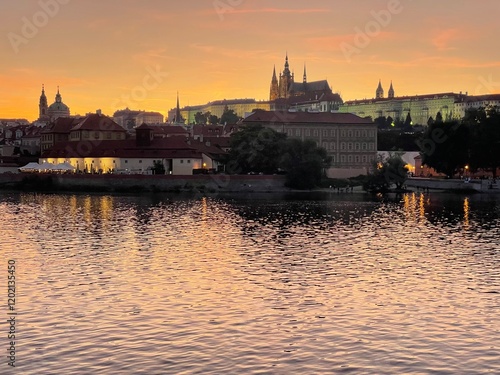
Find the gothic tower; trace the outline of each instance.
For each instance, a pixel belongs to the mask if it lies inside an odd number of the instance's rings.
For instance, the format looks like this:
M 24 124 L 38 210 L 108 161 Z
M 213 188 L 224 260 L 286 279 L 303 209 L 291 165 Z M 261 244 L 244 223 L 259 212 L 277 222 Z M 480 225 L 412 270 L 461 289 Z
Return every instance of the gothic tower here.
M 384 98 L 384 91 L 381 84 L 381 83 L 380 79 L 379 82 L 376 92 L 376 99 Z
M 294 75 L 290 72 L 288 59 L 288 55 L 286 53 L 286 56 L 284 68 L 283 72 L 280 74 L 279 87 L 279 97 L 282 98 L 288 98 L 289 96 L 289 91 L 290 87 L 294 81 Z
M 393 87 L 392 80 L 390 86 L 390 87 L 388 91 L 388 97 L 389 99 L 393 99 L 395 95 L 394 93 L 394 89 Z
M 50 119 L 48 113 L 48 104 L 44 89 L 44 85 L 42 83 L 42 91 L 39 102 L 39 121 L 47 121 Z
M 273 73 L 270 90 L 270 101 L 272 101 L 276 100 L 279 96 L 279 86 L 276 74 L 275 66 L 273 69 Z
M 179 100 L 179 95 L 177 91 L 177 99 L 175 116 L 173 120 L 174 123 L 184 123 L 184 119 L 183 119 L 181 114 Z
M 304 69 L 303 78 L 303 83 L 306 84 L 307 82 L 306 67 L 305 63 L 304 65 Z

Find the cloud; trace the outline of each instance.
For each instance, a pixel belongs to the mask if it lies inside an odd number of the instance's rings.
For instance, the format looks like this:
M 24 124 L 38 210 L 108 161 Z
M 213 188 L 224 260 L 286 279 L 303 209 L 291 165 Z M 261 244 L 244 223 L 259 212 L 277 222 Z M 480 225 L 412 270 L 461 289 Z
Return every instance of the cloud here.
M 331 9 L 323 8 L 309 8 L 301 9 L 279 8 L 273 8 L 251 9 L 240 9 L 234 8 L 232 9 L 226 9 L 226 13 L 230 14 L 234 14 L 267 13 L 292 14 L 301 14 L 316 13 L 320 13 L 331 12 Z
M 460 33 L 458 29 L 447 29 L 445 30 L 440 30 L 437 34 L 432 37 L 431 42 L 437 49 L 441 51 L 448 50 L 453 50 L 457 48 L 450 46 L 450 44 L 461 37 Z

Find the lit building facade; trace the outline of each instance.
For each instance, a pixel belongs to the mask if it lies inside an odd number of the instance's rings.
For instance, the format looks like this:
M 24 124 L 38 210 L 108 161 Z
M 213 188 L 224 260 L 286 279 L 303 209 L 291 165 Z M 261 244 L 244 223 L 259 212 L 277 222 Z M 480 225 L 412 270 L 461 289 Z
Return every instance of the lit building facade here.
M 375 94 L 375 98 L 369 99 L 346 101 L 339 108 L 339 112 L 346 113 L 351 113 L 363 117 L 370 117 L 374 120 L 379 117 L 390 117 L 394 120 L 400 119 L 404 121 L 409 113 L 413 123 L 426 126 L 431 116 L 434 120 L 440 112 L 444 120 L 460 117 L 456 104 L 463 102 L 467 98 L 467 94 L 457 93 L 442 93 L 434 94 L 396 97 L 392 83 L 389 90 L 389 96 L 384 98 L 384 91 L 380 81 Z

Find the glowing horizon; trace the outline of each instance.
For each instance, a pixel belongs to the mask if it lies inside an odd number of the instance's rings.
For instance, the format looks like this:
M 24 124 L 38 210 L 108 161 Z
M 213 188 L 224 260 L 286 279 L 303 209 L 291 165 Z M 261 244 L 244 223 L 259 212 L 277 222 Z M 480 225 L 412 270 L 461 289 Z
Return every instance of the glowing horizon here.
M 209 0 L 190 3 L 156 0 L 104 0 L 98 3 L 80 0 L 28 0 L 21 2 L 1 2 L 0 12 L 10 15 L 1 25 L 0 45 L 4 54 L 0 62 L 0 118 L 26 118 L 31 121 L 38 119 L 38 100 L 44 83 L 49 106 L 54 100 L 59 85 L 63 103 L 69 106 L 72 115 L 88 113 L 100 109 L 108 116 L 123 108 L 161 112 L 164 116 L 175 106 L 178 91 L 181 106 L 205 104 L 213 100 L 248 98 L 268 101 L 273 66 L 279 75 L 288 52 L 290 67 L 301 82 L 305 63 L 308 81 L 327 79 L 333 90 L 341 94 L 344 101 L 373 98 L 380 78 L 386 97 L 391 80 L 397 96 L 461 91 L 476 95 L 500 92 L 500 52 L 493 45 L 498 29 L 496 18 L 500 5 L 497 0 L 484 0 L 479 8 L 474 1 L 375 0 L 367 4 L 342 1 L 311 0 L 307 4 L 294 0 L 285 3 L 275 0 Z

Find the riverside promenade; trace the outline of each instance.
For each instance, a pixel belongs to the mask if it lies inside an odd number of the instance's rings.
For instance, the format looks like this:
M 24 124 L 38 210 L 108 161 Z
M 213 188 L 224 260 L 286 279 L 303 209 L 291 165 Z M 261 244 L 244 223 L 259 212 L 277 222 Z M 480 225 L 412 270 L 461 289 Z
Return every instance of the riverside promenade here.
M 415 177 L 413 178 L 409 178 L 406 182 L 406 186 L 409 188 L 428 190 L 432 190 L 466 192 L 493 193 L 500 193 L 500 184 L 498 181 L 494 182 L 488 179 L 453 179 L 431 178 L 421 178 Z

